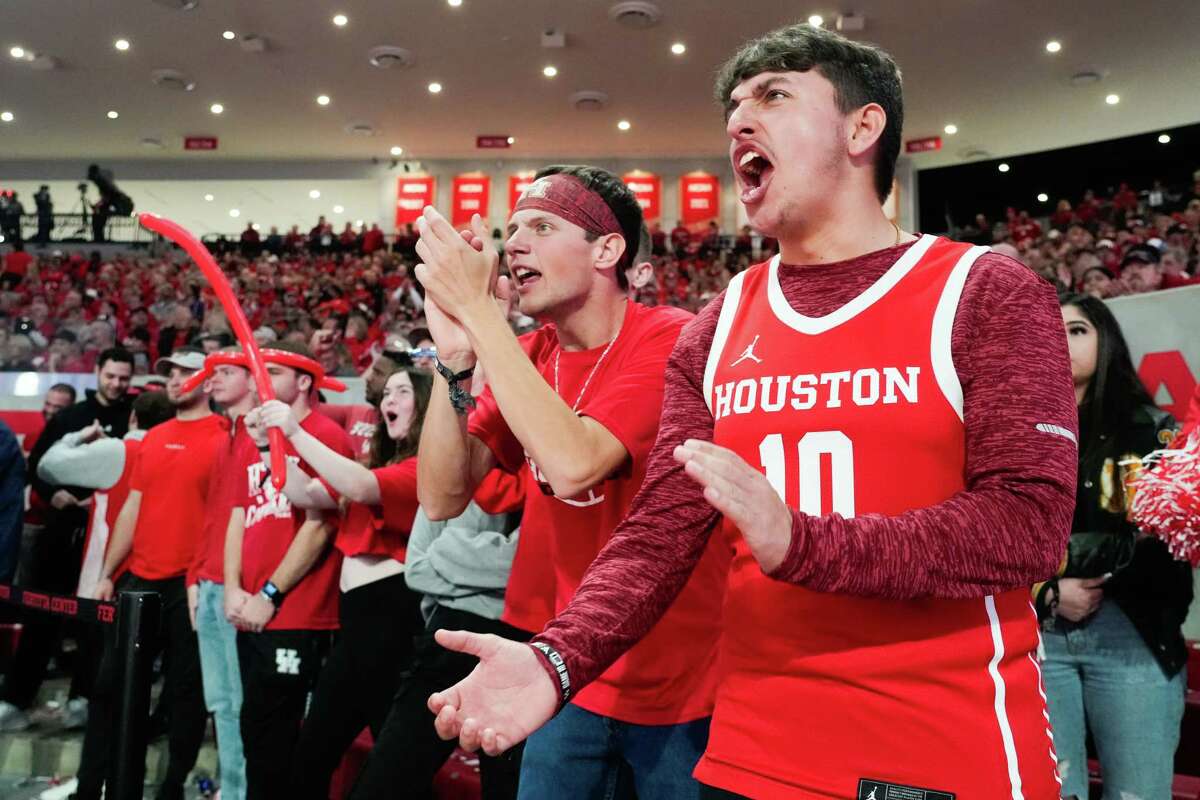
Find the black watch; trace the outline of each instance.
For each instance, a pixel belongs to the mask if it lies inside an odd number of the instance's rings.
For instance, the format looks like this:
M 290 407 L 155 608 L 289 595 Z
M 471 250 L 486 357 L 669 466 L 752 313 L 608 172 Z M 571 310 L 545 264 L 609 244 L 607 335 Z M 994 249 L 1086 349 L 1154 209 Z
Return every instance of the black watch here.
M 261 589 L 260 593 L 270 601 L 277 610 L 280 607 L 284 599 L 285 593 L 281 590 L 272 582 L 268 580 Z

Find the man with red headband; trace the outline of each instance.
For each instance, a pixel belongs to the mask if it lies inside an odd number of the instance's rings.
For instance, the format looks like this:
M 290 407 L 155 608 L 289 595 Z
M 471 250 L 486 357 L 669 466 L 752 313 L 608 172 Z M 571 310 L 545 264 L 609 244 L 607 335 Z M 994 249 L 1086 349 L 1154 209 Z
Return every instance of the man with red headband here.
M 721 69 L 717 82 L 739 194 L 754 229 L 779 241 L 780 255 L 743 272 L 683 330 L 667 364 L 661 424 L 642 492 L 566 608 L 528 645 L 460 632 L 439 632 L 443 644 L 481 657 L 473 675 L 429 700 L 440 732 L 493 755 L 553 721 L 560 703 L 644 637 L 652 637 L 707 542 L 718 540 L 735 549 L 721 619 L 721 675 L 708 746 L 695 772 L 708 798 L 995 800 L 1057 800 L 1061 793 L 1037 660 L 1038 630 L 1027 587 L 1055 573 L 1069 536 L 1077 469 L 1076 410 L 1061 316 L 1053 290 L 1019 263 L 981 247 L 904 232 L 883 213 L 902 139 L 903 100 L 899 70 L 890 55 L 822 28 L 798 23 L 750 41 Z
M 338 517 L 294 509 L 284 494 L 276 490 L 269 473 L 270 462 L 267 435 L 254 410 L 246 416 L 245 425 L 262 455 L 238 475 L 225 539 L 224 562 L 225 615 L 238 628 L 237 647 L 242 683 L 241 733 L 246 765 L 246 797 L 250 800 L 266 800 L 286 792 L 295 747 L 309 692 L 314 685 L 333 630 L 337 629 L 338 580 L 342 558 L 332 547 Z M 314 410 L 316 389 L 344 390 L 342 383 L 328 378 L 303 344 L 281 342 L 261 351 L 277 399 L 289 405 L 303 428 L 335 452 L 353 458 L 352 447 L 343 428 Z M 299 468 L 311 474 L 288 443 L 289 473 Z
M 155 366 L 161 374 L 168 374 L 167 395 L 175 409 L 175 419 L 155 427 L 142 442 L 129 483 L 129 491 L 116 520 L 95 591 L 96 599 L 111 601 L 118 590 L 156 592 L 162 597 L 161 645 L 165 651 L 164 698 L 170 710 L 168 726 L 169 763 L 157 796 L 158 800 L 183 800 L 183 785 L 198 756 L 207 720 L 203 699 L 198 644 L 190 619 L 185 576 L 201 541 L 210 470 L 227 427 L 224 418 L 210 411 L 207 383 L 185 389 L 188 379 L 203 368 L 204 354 L 196 348 L 179 348 Z M 99 800 L 115 742 L 118 657 L 112 640 L 106 642 L 91 700 L 76 793 L 78 800 Z M 127 558 L 128 570 L 113 584 Z
M 509 221 L 506 251 L 511 278 L 498 279 L 501 297 L 517 292 L 521 312 L 547 324 L 518 340 L 493 298 L 498 263 L 485 230 L 476 216 L 470 244 L 430 207 L 419 221 L 421 264 L 415 272 L 427 290 L 426 314 L 438 350 L 438 378 L 423 429 L 418 463 L 420 503 L 432 519 L 459 515 L 483 476 L 496 464 L 513 473 L 528 462 L 530 478 L 520 540 L 506 596 L 505 620 L 519 627 L 546 621 L 528 618 L 545 588 L 538 554 L 550 553 L 556 609 L 563 609 L 642 484 L 647 455 L 655 439 L 667 357 L 690 313 L 670 308 L 648 308 L 626 299 L 626 270 L 633 262 L 643 220 L 636 198 L 616 176 L 593 167 L 545 168 L 522 196 Z M 579 694 L 569 693 L 570 705 L 527 742 L 520 777 L 520 797 L 630 795 L 630 776 L 642 798 L 695 798 L 700 788 L 690 775 L 706 743 L 716 673 L 714 660 L 727 559 L 725 547 L 701 549 L 700 565 L 654 631 Z M 471 417 L 466 382 L 477 362 L 486 373 L 489 386 Z

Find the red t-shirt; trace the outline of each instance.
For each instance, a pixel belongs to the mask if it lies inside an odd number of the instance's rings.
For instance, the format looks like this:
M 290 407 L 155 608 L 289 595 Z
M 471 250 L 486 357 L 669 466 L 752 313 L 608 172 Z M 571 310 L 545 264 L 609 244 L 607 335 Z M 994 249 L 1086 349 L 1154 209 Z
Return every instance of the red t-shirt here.
M 201 542 L 211 468 L 221 441 L 227 430 L 228 421 L 220 415 L 212 414 L 193 421 L 170 420 L 150 430 L 143 440 L 129 490 L 141 492 L 141 499 L 129 563 L 130 571 L 144 579 L 155 580 L 185 575 Z
M 276 490 L 261 459 L 256 459 L 245 471 L 245 483 L 237 489 L 238 497 L 234 507 L 243 507 L 245 514 L 242 554 L 242 588 L 251 593 L 259 592 L 283 559 L 296 534 L 306 519 L 305 511 L 293 508 L 286 496 Z M 338 585 L 342 555 L 333 547 L 326 549 L 306 575 L 288 591 L 278 611 L 267 626 L 268 630 L 328 630 L 338 628 Z M 317 412 L 310 412 L 300 424 L 303 429 L 340 455 L 352 457 L 349 440 L 344 431 L 333 421 Z M 287 454 L 307 473 L 316 474 L 314 470 L 301 460 L 291 444 L 286 443 Z
M 328 417 L 345 430 L 350 439 L 356 458 L 361 462 L 369 461 L 371 441 L 379 418 L 377 408 L 364 404 L 345 405 L 341 404 L 323 403 L 317 408 L 318 412 Z
M 350 503 L 339 529 L 335 545 L 344 556 L 368 555 L 385 556 L 404 563 L 408 539 L 419 503 L 417 499 L 417 458 L 412 456 L 400 462 L 371 470 L 379 484 L 381 504 Z
M 210 475 L 208 498 L 205 511 L 203 540 L 187 573 L 187 585 L 193 585 L 201 579 L 224 584 L 224 552 L 225 538 L 232 509 L 237 501 L 237 491 L 242 485 L 248 466 L 261 460 L 254 441 L 246 431 L 243 420 L 239 417 L 233 430 L 228 433 L 219 446 Z
M 107 490 L 98 490 L 93 493 L 83 551 L 80 582 L 76 593 L 94 589 L 94 585 L 83 587 L 83 573 L 91 573 L 92 579 L 97 581 L 111 542 L 111 533 L 115 526 L 117 518 L 129 494 L 130 483 L 142 442 L 138 439 L 124 439 L 125 454 L 123 470 L 117 482 Z M 130 556 L 127 556 L 112 574 L 114 582 L 129 568 Z M 104 544 L 94 555 L 89 550 L 94 537 L 102 537 Z M 97 557 L 98 563 L 89 563 L 89 556 Z
M 22 276 L 26 276 L 30 263 L 35 259 L 29 253 L 22 251 L 14 251 L 7 254 L 4 259 L 4 271 L 10 273 Z
M 619 336 L 601 363 L 604 346 L 585 351 L 560 351 L 554 326 L 546 326 L 521 338 L 522 345 L 541 374 L 553 386 L 556 360 L 559 364 L 562 397 L 573 405 L 587 383 L 578 411 L 601 424 L 620 441 L 631 456 L 614 474 L 576 497 L 560 498 L 543 492 L 535 480 L 541 475 L 505 422 L 490 390 L 483 393 L 468 430 L 488 445 L 503 468 L 513 473 L 528 462 L 530 476 L 518 547 L 506 595 L 506 605 L 518 605 L 545 592 L 544 576 L 536 576 L 538 562 L 554 565 L 555 609 L 565 608 L 586 571 L 625 514 L 644 477 L 647 456 L 657 434 L 666 362 L 682 327 L 693 317 L 688 312 L 666 307 L 649 308 L 630 301 Z M 651 633 L 572 700 L 591 712 L 636 724 L 673 724 L 711 715 L 716 677 L 715 665 L 725 577 L 729 563 L 729 546 L 714 539 L 677 600 Z

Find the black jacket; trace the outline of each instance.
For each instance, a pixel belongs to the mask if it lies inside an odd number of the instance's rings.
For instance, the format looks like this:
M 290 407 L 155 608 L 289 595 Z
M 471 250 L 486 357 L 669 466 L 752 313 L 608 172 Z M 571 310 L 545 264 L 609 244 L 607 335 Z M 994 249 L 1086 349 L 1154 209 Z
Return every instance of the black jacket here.
M 122 438 L 128 430 L 132 402 L 127 396 L 118 402 L 103 406 L 96 398 L 96 390 L 86 390 L 85 399 L 61 411 L 50 419 L 35 443 L 29 457 L 28 472 L 30 486 L 47 505 L 46 513 L 47 527 L 56 529 L 86 526 L 87 514 L 84 509 L 72 506 L 60 511 L 50 506 L 50 500 L 56 491 L 65 487 L 81 500 L 88 497 L 92 491 L 78 487 L 66 487 L 48 484 L 37 476 L 37 467 L 40 459 L 52 445 L 68 433 L 83 429 L 98 419 L 104 428 L 106 435 L 116 438 Z
M 1186 664 L 1188 655 L 1181 629 L 1193 597 L 1192 571 L 1189 563 L 1174 560 L 1162 540 L 1156 537 L 1141 535 L 1127 517 L 1127 503 L 1122 481 L 1130 466 L 1120 467 L 1122 461 L 1137 460 L 1169 443 L 1176 428 L 1176 422 L 1171 415 L 1153 406 L 1144 406 L 1136 412 L 1131 425 L 1117 435 L 1104 437 L 1098 455 L 1085 466 L 1082 457 L 1072 534 L 1102 532 L 1118 538 L 1128 554 L 1104 586 L 1105 598 L 1114 601 L 1128 617 L 1167 675 L 1172 677 Z M 1072 566 L 1069 562 L 1065 574 L 1072 575 Z M 1087 441 L 1085 431 L 1081 430 L 1081 442 Z

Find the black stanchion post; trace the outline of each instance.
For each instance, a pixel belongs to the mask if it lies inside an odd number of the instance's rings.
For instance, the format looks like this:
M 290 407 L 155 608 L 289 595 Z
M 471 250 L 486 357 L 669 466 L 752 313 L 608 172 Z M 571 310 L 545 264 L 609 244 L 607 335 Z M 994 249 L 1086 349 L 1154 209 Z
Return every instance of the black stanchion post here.
M 159 635 L 162 598 L 154 592 L 127 592 L 119 595 L 116 621 L 118 668 L 116 722 L 112 764 L 107 796 L 113 800 L 139 800 L 143 797 L 150 703 L 150 692 L 153 664 L 150 655 L 152 638 Z

